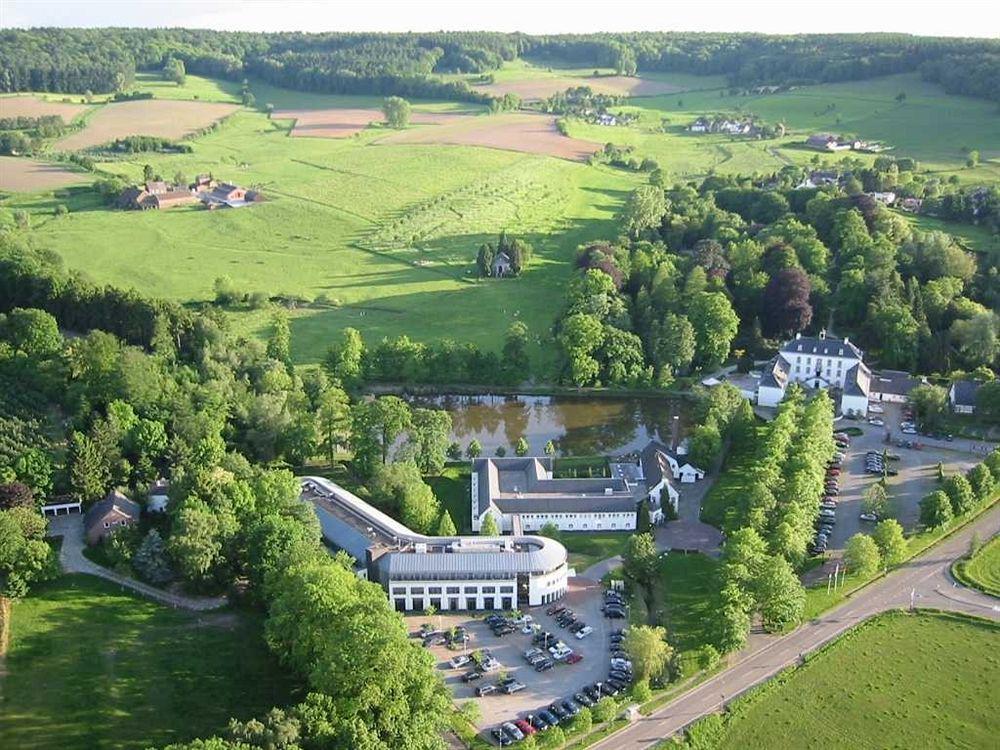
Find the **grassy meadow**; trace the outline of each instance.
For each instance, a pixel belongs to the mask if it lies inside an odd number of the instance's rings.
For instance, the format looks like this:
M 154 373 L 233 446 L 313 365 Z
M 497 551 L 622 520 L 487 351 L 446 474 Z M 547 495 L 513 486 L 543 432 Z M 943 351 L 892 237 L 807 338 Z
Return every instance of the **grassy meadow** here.
M 732 704 L 728 713 L 693 728 L 698 741 L 687 746 L 720 748 L 783 747 L 840 749 L 942 747 L 982 748 L 994 746 L 1000 726 L 994 700 L 1000 689 L 1000 628 L 996 623 L 948 614 L 892 612 L 865 623 L 807 661 L 806 665 L 786 673 Z
M 194 139 L 192 154 L 141 154 L 98 163 L 98 169 L 139 181 L 144 163 L 166 178 L 209 171 L 220 178 L 260 188 L 270 201 L 237 211 L 206 212 L 197 207 L 139 213 L 106 210 L 87 187 L 52 188 L 0 198 L 0 222 L 10 222 L 13 209 L 30 212 L 35 243 L 57 250 L 68 265 L 100 283 L 114 283 L 182 302 L 211 300 L 215 278 L 228 275 L 239 288 L 318 300 L 292 312 L 293 356 L 298 364 L 316 363 L 342 327 L 356 326 L 371 340 L 404 333 L 419 341 L 448 337 L 498 350 L 505 330 L 515 317 L 528 325 L 541 378 L 552 361 L 551 325 L 560 310 L 578 244 L 616 235 L 615 216 L 630 191 L 646 180 L 646 175 L 537 155 L 472 146 L 379 143 L 386 131 L 376 126 L 344 139 L 288 137 L 293 123 L 244 107 L 208 134 Z M 634 146 L 638 155 L 655 157 L 670 179 L 696 179 L 712 172 L 770 172 L 786 164 L 836 160 L 843 155 L 819 155 L 798 145 L 810 131 L 829 129 L 892 142 L 896 154 L 917 157 L 924 165 L 972 183 L 1000 179 L 1000 122 L 992 103 L 947 95 L 913 75 L 809 87 L 767 96 L 731 96 L 721 77 L 655 73 L 647 78 L 685 90 L 675 94 L 633 97 L 628 108 L 640 118 L 627 128 L 570 123 L 570 136 Z M 472 273 L 477 249 L 503 229 L 532 243 L 536 258 L 520 279 L 481 282 Z M 750 111 L 770 121 L 784 120 L 793 131 L 785 139 L 747 143 L 719 135 L 695 136 L 683 130 L 699 114 Z M 241 84 L 189 75 L 183 87 L 146 73 L 137 76 L 137 88 L 165 98 L 238 104 Z M 293 92 L 251 80 L 258 107 L 281 109 L 378 107 L 381 98 Z M 494 73 L 497 83 L 587 77 L 595 71 L 534 64 L 521 59 Z M 269 330 L 271 312 L 231 311 L 233 329 L 256 337 Z M 483 111 L 467 103 L 414 101 L 415 110 L 430 112 Z M 963 146 L 979 149 L 984 163 L 975 170 L 963 169 Z M 985 250 L 993 240 L 970 228 L 960 228 L 972 247 Z M 59 203 L 69 207 L 69 215 L 52 216 Z
M 971 558 L 958 561 L 953 567 L 953 571 L 957 579 L 966 585 L 979 589 L 995 597 L 1000 597 L 1000 537 L 994 537 L 977 551 Z
M 89 576 L 69 575 L 39 586 L 13 609 L 11 646 L 6 658 L 6 673 L 0 676 L 0 747 L 24 750 L 72 750 L 145 748 L 220 733 L 232 716 L 245 720 L 291 702 L 294 684 L 265 647 L 259 617 L 229 611 L 195 614 L 171 609 L 122 592 L 119 587 Z

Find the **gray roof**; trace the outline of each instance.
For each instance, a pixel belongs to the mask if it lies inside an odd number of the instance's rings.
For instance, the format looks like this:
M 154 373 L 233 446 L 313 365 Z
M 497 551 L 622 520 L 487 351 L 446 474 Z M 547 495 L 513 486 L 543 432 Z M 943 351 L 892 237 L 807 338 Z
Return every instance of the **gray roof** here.
M 980 386 L 980 383 L 968 380 L 957 380 L 952 383 L 953 401 L 955 405 L 966 406 L 975 406 L 976 400 L 976 394 Z
M 867 397 L 870 391 L 870 382 L 871 376 L 870 372 L 864 364 L 859 362 L 850 368 L 845 374 L 845 381 L 843 391 L 844 395 Z
M 504 513 L 561 512 L 621 512 L 635 509 L 635 490 L 621 477 L 575 478 L 549 479 L 553 460 L 549 458 L 480 458 L 473 461 L 473 471 L 478 475 L 479 510 L 480 514 L 491 505 Z
M 922 380 L 902 371 L 884 370 L 873 375 L 871 391 L 897 395 L 906 395 L 914 388 L 922 384 Z
M 499 537 L 442 537 L 417 534 L 340 486 L 326 479 L 317 477 L 302 477 L 303 485 L 317 487 L 322 498 L 313 503 L 320 521 L 324 537 L 336 546 L 346 550 L 360 562 L 365 560 L 367 550 L 375 548 L 384 553 L 377 557 L 377 566 L 391 578 L 413 578 L 422 574 L 439 576 L 453 573 L 459 576 L 513 578 L 519 573 L 549 572 L 566 563 L 567 552 L 561 543 L 545 537 L 528 535 Z
M 764 368 L 760 382 L 760 386 L 782 389 L 786 388 L 790 368 L 790 364 L 779 354 L 767 364 Z
M 140 518 L 141 506 L 136 502 L 128 498 L 118 490 L 111 490 L 104 499 L 94 504 L 87 512 L 84 519 L 85 529 L 88 531 L 101 522 L 112 512 L 129 518 L 135 522 Z
M 813 354 L 830 357 L 836 356 L 851 357 L 861 360 L 863 356 L 863 352 L 847 339 L 842 339 L 828 335 L 823 335 L 816 337 L 809 337 L 797 335 L 797 337 L 787 342 L 781 347 L 780 352 L 785 353 L 792 353 Z

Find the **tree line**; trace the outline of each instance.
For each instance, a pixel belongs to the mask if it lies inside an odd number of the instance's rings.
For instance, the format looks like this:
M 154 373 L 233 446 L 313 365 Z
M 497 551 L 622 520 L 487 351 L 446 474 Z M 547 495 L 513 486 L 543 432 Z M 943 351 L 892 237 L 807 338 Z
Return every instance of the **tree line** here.
M 250 74 L 287 88 L 342 93 L 389 94 L 488 101 L 487 97 L 463 84 L 432 78 L 435 73 L 487 73 L 518 57 L 590 67 L 610 67 L 623 76 L 647 70 L 726 75 L 734 87 L 758 84 L 803 84 L 864 79 L 889 74 L 918 71 L 950 92 L 1000 100 L 1000 45 L 995 40 L 916 37 L 899 34 L 861 34 L 768 36 L 759 34 L 654 32 L 539 36 L 485 32 L 455 32 L 392 34 L 364 33 L 263 33 L 178 29 L 33 29 L 3 31 L 0 35 L 0 91 L 115 92 L 130 85 L 137 70 L 165 70 L 175 79 L 183 72 L 238 80 Z

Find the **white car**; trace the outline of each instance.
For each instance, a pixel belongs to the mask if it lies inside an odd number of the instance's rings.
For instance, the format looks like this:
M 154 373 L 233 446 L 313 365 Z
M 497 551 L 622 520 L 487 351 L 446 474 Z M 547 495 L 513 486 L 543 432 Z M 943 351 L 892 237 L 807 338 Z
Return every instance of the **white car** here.
M 581 639 L 581 640 L 593 632 L 593 628 L 588 625 L 583 628 L 576 633 L 576 638 Z
M 884 426 L 884 420 L 880 418 L 874 417 L 868 419 L 868 424 L 875 426 Z
M 918 434 L 916 428 L 911 426 L 907 426 L 905 427 L 901 427 L 901 432 L 905 434 L 909 434 L 913 435 Z
M 869 404 L 868 411 L 872 413 L 879 414 L 884 413 L 884 409 L 881 405 L 875 404 Z
M 876 514 L 870 513 L 861 513 L 859 517 L 861 521 L 873 522 L 877 522 L 878 518 Z
M 452 669 L 456 669 L 466 665 L 471 661 L 469 657 L 465 655 L 458 655 L 451 659 L 449 663 Z

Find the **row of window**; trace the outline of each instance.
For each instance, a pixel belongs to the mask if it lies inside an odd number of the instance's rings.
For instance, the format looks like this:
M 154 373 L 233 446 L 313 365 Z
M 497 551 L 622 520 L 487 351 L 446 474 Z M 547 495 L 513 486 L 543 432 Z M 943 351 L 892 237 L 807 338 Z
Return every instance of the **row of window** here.
M 392 595 L 421 595 L 425 594 L 425 587 L 427 595 L 438 595 L 442 594 L 442 587 L 438 586 L 412 586 L 408 588 L 394 586 L 392 589 Z M 465 587 L 464 593 L 474 595 L 479 593 L 488 594 L 496 594 L 498 586 L 483 586 L 481 587 Z M 445 593 L 449 595 L 457 595 L 463 593 L 461 587 L 455 586 L 453 587 L 446 587 Z M 514 586 L 499 586 L 499 593 L 504 594 L 514 593 Z

